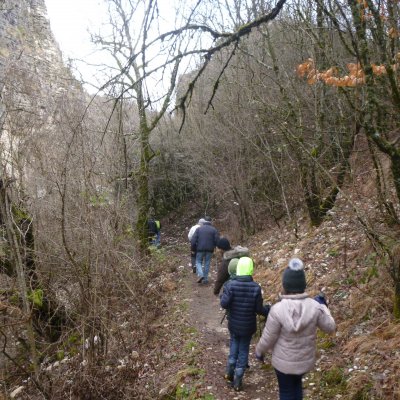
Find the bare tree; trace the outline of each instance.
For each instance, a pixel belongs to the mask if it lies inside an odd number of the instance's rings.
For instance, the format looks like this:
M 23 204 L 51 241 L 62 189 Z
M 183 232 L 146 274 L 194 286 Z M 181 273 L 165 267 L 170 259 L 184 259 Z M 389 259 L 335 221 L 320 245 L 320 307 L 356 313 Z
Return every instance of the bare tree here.
M 220 31 L 202 21 L 204 7 L 208 2 L 197 1 L 189 4 L 181 15 L 180 25 L 170 30 L 163 31 L 160 21 L 159 11 L 162 6 L 157 1 L 147 0 L 128 2 L 121 0 L 112 0 L 110 4 L 110 23 L 113 33 L 108 37 L 95 35 L 93 40 L 109 52 L 115 63 L 114 68 L 119 72 L 106 85 L 113 85 L 113 92 L 123 99 L 135 99 L 139 115 L 138 138 L 140 149 L 140 159 L 139 168 L 135 173 L 137 184 L 137 221 L 136 226 L 141 250 L 147 249 L 147 228 L 146 223 L 149 211 L 149 165 L 155 154 L 150 145 L 150 136 L 170 105 L 180 68 L 188 68 L 189 61 L 182 63 L 182 61 L 196 56 L 200 65 L 180 100 L 179 106 L 183 109 L 183 121 L 185 117 L 185 107 L 199 78 L 204 72 L 212 57 L 223 49 L 229 48 L 232 54 L 241 39 L 249 34 L 251 30 L 275 18 L 285 3 L 285 0 L 279 0 L 269 12 L 255 18 L 246 21 L 231 32 Z M 155 95 L 150 82 L 155 79 L 166 86 L 160 96 Z M 214 84 L 214 89 L 209 102 L 211 104 L 226 65 L 221 70 L 219 77 Z M 202 42 L 212 43 L 203 47 Z

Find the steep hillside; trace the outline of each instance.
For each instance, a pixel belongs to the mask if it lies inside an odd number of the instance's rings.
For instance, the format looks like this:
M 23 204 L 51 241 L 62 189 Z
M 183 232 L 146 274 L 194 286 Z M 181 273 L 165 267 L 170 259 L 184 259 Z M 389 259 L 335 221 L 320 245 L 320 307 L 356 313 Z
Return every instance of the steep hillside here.
M 294 256 L 302 258 L 305 262 L 309 294 L 314 295 L 323 290 L 326 295 L 338 328 L 335 336 L 318 335 L 318 367 L 305 378 L 306 399 L 400 399 L 399 372 L 400 361 L 398 325 L 392 316 L 392 305 L 393 285 L 389 274 L 388 260 L 374 249 L 363 226 L 367 220 L 378 236 L 380 228 L 386 235 L 397 233 L 389 232 L 372 205 L 374 199 L 359 195 L 348 187 L 347 195 L 343 194 L 325 222 L 318 228 L 310 228 L 308 218 L 301 213 L 297 214 L 298 227 L 294 232 L 292 225 L 272 226 L 252 237 L 244 244 L 249 247 L 256 262 L 255 279 L 262 285 L 265 300 L 273 303 L 278 300 L 278 294 L 281 290 L 281 274 L 289 259 Z M 224 399 L 228 394 L 222 377 L 227 348 L 228 336 L 225 325 L 218 326 L 222 315 L 209 287 L 198 289 L 192 274 L 183 271 L 179 273 L 178 300 L 189 307 L 183 318 L 184 326 L 177 322 L 171 337 L 175 337 L 173 350 L 167 345 L 159 355 L 160 363 L 164 354 L 177 354 L 177 348 L 186 349 L 191 342 L 192 352 L 181 352 L 182 359 L 174 357 L 173 367 L 163 364 L 163 398 L 207 398 Z M 263 393 L 266 398 L 276 399 L 276 386 L 274 374 L 270 374 L 267 359 L 265 369 L 260 368 L 252 356 L 250 373 L 244 392 L 234 398 L 251 399 Z M 175 235 L 180 231 L 178 242 L 185 248 L 187 228 L 190 224 L 186 213 L 185 220 L 165 227 L 166 235 Z M 224 219 L 222 215 L 214 222 L 228 238 L 232 233 L 227 225 L 222 229 Z M 190 257 L 180 254 L 181 261 L 185 268 Z M 190 289 L 181 291 L 183 282 L 188 282 Z M 171 328 L 167 316 L 163 330 Z M 360 212 L 361 223 L 355 212 Z M 193 214 L 192 221 L 196 220 L 197 215 Z

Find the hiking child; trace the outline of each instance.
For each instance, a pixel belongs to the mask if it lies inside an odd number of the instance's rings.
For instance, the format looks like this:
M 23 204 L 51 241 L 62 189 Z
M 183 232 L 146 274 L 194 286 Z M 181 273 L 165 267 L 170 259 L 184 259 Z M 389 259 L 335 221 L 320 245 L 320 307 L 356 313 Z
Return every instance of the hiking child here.
M 189 242 L 190 242 L 195 232 L 205 221 L 203 218 L 200 218 L 197 224 L 193 225 L 190 229 L 188 235 Z M 196 250 L 195 248 L 191 248 L 191 265 L 193 273 L 196 273 Z
M 217 277 L 214 285 L 213 292 L 215 296 L 219 295 L 221 289 L 224 283 L 229 280 L 230 276 L 228 270 L 228 266 L 231 259 L 235 258 L 239 258 L 245 256 L 249 256 L 249 251 L 247 248 L 240 246 L 234 246 L 233 250 L 228 239 L 224 237 L 221 237 L 217 245 L 217 248 L 223 251 L 222 257 L 222 261 L 219 265 L 217 271 Z
M 252 277 L 254 266 L 253 260 L 249 257 L 243 257 L 238 260 L 235 278 L 226 282 L 220 300 L 221 307 L 228 311 L 228 327 L 230 335 L 230 343 L 229 354 L 226 367 L 225 379 L 233 383 L 234 390 L 241 391 L 244 373 L 248 365 L 248 358 L 250 342 L 253 334 L 256 332 L 257 321 L 256 320 L 256 313 L 266 317 L 268 314 L 268 309 L 263 306 L 263 299 L 260 285 L 253 281 Z
M 215 248 L 219 240 L 219 234 L 216 228 L 212 226 L 211 222 L 207 220 L 210 217 L 205 217 L 204 222 L 195 232 L 191 240 L 191 250 L 196 252 L 196 269 L 198 277 L 197 283 L 201 283 L 208 284 L 208 278 L 209 268 L 211 263 L 211 259 Z
M 231 280 L 236 278 L 237 265 L 239 261 L 239 258 L 234 258 L 230 260 L 228 267 L 229 279 Z
M 302 377 L 314 367 L 316 356 L 316 333 L 318 328 L 327 333 L 333 333 L 335 329 L 335 322 L 330 313 L 323 297 L 317 296 L 313 299 L 305 292 L 306 282 L 303 263 L 300 259 L 295 258 L 290 260 L 288 266 L 283 273 L 282 279 L 283 291 L 280 301 L 272 306 L 262 335 L 256 347 L 256 358 L 262 361 L 266 351 L 272 351 L 272 365 L 275 369 L 278 381 L 280 400 L 302 400 Z
M 157 229 L 155 241 L 155 244 L 158 248 L 161 244 L 161 222 L 159 220 L 155 220 L 156 227 Z

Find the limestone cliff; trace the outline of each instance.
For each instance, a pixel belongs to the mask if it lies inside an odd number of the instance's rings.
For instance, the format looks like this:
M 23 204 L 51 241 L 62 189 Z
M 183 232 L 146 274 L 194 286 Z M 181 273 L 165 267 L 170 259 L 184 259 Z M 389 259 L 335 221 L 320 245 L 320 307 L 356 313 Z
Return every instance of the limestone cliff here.
M 74 78 L 63 62 L 60 49 L 51 31 L 44 0 L 0 0 L 0 152 L 0 161 L 3 171 L 7 169 L 7 174 L 18 176 L 29 173 L 25 168 L 28 158 L 33 158 L 32 152 L 28 150 L 27 143 L 31 144 L 35 140 L 35 147 L 40 149 L 44 147 L 40 141 L 41 137 L 48 137 L 57 134 L 52 127 L 57 110 L 61 109 L 67 98 L 82 99 L 84 95 L 81 86 Z M 15 166 L 17 152 L 19 165 Z M 55 136 L 54 143 L 58 140 Z

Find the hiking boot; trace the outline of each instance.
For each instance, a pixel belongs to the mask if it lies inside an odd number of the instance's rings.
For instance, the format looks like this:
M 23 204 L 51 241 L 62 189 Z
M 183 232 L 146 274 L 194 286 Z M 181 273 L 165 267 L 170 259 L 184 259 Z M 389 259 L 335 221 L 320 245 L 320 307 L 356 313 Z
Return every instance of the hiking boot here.
M 242 390 L 242 381 L 244 373 L 244 369 L 242 368 L 237 368 L 235 371 L 233 382 L 233 389 L 238 392 Z
M 242 378 L 238 378 L 234 377 L 233 384 L 233 389 L 237 392 L 241 391 L 242 389 Z
M 204 278 L 203 277 L 199 277 L 199 278 L 196 282 L 200 284 L 200 282 L 201 284 Z
M 232 383 L 234 379 L 234 372 L 235 366 L 234 364 L 230 364 L 228 363 L 226 367 L 226 370 L 224 375 L 224 379 L 230 383 Z
M 231 386 L 234 378 L 233 375 L 230 375 L 226 373 L 225 375 L 224 373 L 224 378 Z

